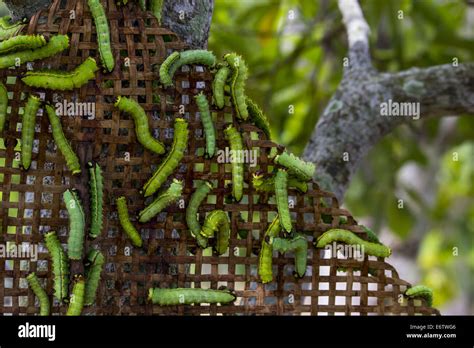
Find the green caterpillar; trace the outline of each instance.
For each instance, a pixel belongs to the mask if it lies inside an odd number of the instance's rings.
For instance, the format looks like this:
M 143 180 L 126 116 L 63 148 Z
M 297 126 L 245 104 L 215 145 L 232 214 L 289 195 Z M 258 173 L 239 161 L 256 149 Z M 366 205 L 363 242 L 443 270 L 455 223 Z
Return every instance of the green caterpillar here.
M 79 88 L 85 84 L 90 80 L 95 78 L 95 73 L 98 69 L 96 62 L 93 58 L 89 57 L 73 70 L 69 72 L 66 72 L 54 70 L 50 70 L 28 71 L 22 81 L 27 85 L 31 87 L 65 91 L 66 90 L 72 90 L 76 88 Z
M 50 303 L 47 295 L 45 291 L 42 287 L 36 274 L 34 272 L 29 274 L 26 278 L 27 282 L 28 282 L 29 286 L 35 295 L 39 299 L 40 307 L 40 316 L 49 316 L 50 314 Z
M 183 182 L 173 178 L 173 181 L 168 189 L 159 195 L 152 203 L 139 213 L 139 222 L 144 223 L 150 221 L 153 217 L 161 212 L 165 208 L 171 204 L 175 202 L 181 197 L 183 188 Z
M 96 162 L 95 166 L 89 162 L 88 164 L 90 177 L 89 186 L 90 184 L 91 208 L 91 224 L 89 236 L 93 238 L 97 238 L 101 234 L 103 221 L 103 180 L 102 171 L 99 165 Z
M 91 11 L 92 16 L 96 27 L 96 31 L 98 44 L 98 48 L 101 59 L 102 64 L 106 70 L 110 72 L 114 69 L 115 63 L 113 54 L 111 48 L 110 31 L 109 27 L 108 20 L 103 7 L 101 4 L 100 0 L 88 0 L 88 5 Z
M 18 33 L 22 31 L 25 26 L 25 25 L 22 20 L 14 23 L 10 23 L 11 17 L 9 16 L 4 16 L 0 18 L 0 41 L 6 40 L 17 35 Z
M 363 247 L 363 252 L 369 255 L 385 258 L 391 256 L 391 249 L 383 244 L 372 243 L 364 240 L 360 238 L 352 232 L 347 230 L 341 229 L 332 229 L 325 232 L 320 236 L 317 239 L 314 243 L 315 243 L 316 248 L 323 248 L 327 245 L 333 243 L 331 242 L 338 241 L 346 244 L 353 245 L 359 245 Z
M 417 285 L 410 288 L 405 291 L 405 295 L 410 298 L 420 297 L 424 299 L 429 307 L 431 307 L 433 303 L 433 293 L 432 289 L 426 286 L 422 285 Z
M 0 131 L 1 133 L 4 129 L 5 124 L 7 116 L 8 104 L 8 92 L 4 84 L 0 82 Z
M 208 303 L 219 303 L 223 304 L 235 301 L 236 296 L 228 290 L 219 290 L 195 288 L 177 288 L 173 289 L 151 288 L 150 287 L 148 295 L 148 300 L 155 304 L 162 306 L 173 305 L 184 305 Z
M 117 199 L 116 201 L 119 219 L 121 225 L 123 229 L 127 235 L 130 239 L 133 245 L 137 247 L 142 247 L 143 242 L 139 233 L 135 228 L 131 222 L 129 216 L 128 209 L 126 201 L 126 198 L 122 196 Z
M 195 96 L 196 101 L 200 114 L 201 122 L 202 122 L 206 140 L 206 150 L 208 158 L 212 158 L 214 155 L 216 147 L 216 137 L 215 130 L 211 115 L 209 109 L 209 105 L 206 96 L 202 92 Z
M 245 95 L 245 82 L 247 78 L 248 70 L 244 60 L 239 56 L 235 53 L 225 54 L 224 59 L 230 67 L 232 71 L 231 82 L 231 89 L 230 87 L 233 102 L 237 113 L 237 117 L 242 120 L 247 120 L 248 116 L 248 110 Z
M 270 124 L 268 119 L 261 109 L 259 107 L 253 100 L 248 97 L 245 98 L 246 102 L 250 119 L 256 126 L 262 130 L 269 140 L 271 137 Z
M 56 232 L 52 231 L 47 233 L 44 235 L 46 246 L 49 252 L 52 263 L 52 270 L 54 277 L 54 286 L 53 284 L 54 291 L 54 295 L 58 300 L 59 302 L 63 302 L 67 297 L 68 293 L 69 279 L 69 265 L 67 257 L 63 250 L 60 242 L 57 236 Z
M 144 196 L 147 197 L 155 193 L 178 166 L 183 157 L 188 144 L 189 129 L 188 131 L 187 121 L 182 118 L 176 118 L 174 125 L 174 136 L 171 150 L 167 156 L 160 165 L 153 175 L 143 187 Z
M 274 158 L 274 162 L 286 168 L 290 174 L 295 176 L 304 181 L 309 181 L 313 178 L 315 171 L 315 165 L 312 163 L 304 161 L 298 157 L 285 151 Z
M 226 213 L 222 210 L 214 210 L 208 214 L 205 220 L 201 231 L 201 235 L 207 238 L 213 238 L 217 231 L 217 238 L 215 248 L 216 252 L 220 255 L 225 253 L 228 249 L 230 236 L 230 222 L 228 217 Z
M 163 154 L 165 151 L 164 145 L 152 136 L 150 132 L 148 122 L 148 118 L 144 110 L 135 100 L 124 97 L 119 96 L 115 104 L 114 105 L 121 111 L 131 115 L 134 121 L 135 125 L 135 131 L 138 141 L 147 149 L 158 154 Z
M 201 235 L 201 227 L 198 218 L 197 219 L 199 206 L 200 206 L 212 189 L 212 184 L 206 181 L 199 185 L 196 189 L 192 195 L 189 201 L 186 211 L 186 222 L 194 238 L 196 238 L 197 244 L 202 248 L 207 248 L 207 239 Z
M 79 160 L 65 136 L 62 128 L 60 120 L 52 106 L 46 104 L 46 111 L 51 125 L 53 137 L 60 151 L 66 160 L 66 164 L 69 170 L 71 170 L 73 175 L 80 174 L 81 170 Z
M 165 60 L 160 67 L 159 72 L 160 80 L 162 84 L 166 87 L 172 86 L 173 85 L 172 78 L 169 74 L 170 69 L 172 64 L 178 60 L 181 54 L 177 51 L 175 51 L 165 59 Z
M 291 214 L 290 213 L 288 199 L 288 175 L 287 170 L 279 169 L 275 176 L 275 181 L 274 179 L 275 187 L 275 195 L 278 213 L 280 217 L 280 222 L 282 226 L 286 232 L 291 232 L 292 228 Z
M 224 91 L 225 85 L 231 71 L 228 66 L 221 66 L 215 75 L 212 86 L 215 104 L 219 109 L 223 108 L 225 104 Z
M 254 173 L 252 181 L 253 186 L 257 192 L 274 193 L 275 191 L 275 175 L 270 176 L 266 177 L 261 173 Z M 308 189 L 308 184 L 296 178 L 292 177 L 288 177 L 288 181 L 287 183 L 288 187 L 292 187 L 296 189 L 302 193 L 306 193 Z
M 69 305 L 66 314 L 68 316 L 80 316 L 82 312 L 84 305 L 85 283 L 85 279 L 80 275 L 75 276 L 75 280 L 70 298 Z
M 287 239 L 275 237 L 270 237 L 269 239 L 273 249 L 283 253 L 290 251 L 294 251 L 295 255 L 295 276 L 302 278 L 306 272 L 307 260 L 308 248 L 308 244 L 305 235 L 296 234 L 292 239 Z
M 35 49 L 43 46 L 47 43 L 43 35 L 21 35 L 19 36 L 15 36 L 8 39 L 4 41 L 0 42 L 0 55 L 4 55 L 9 53 L 23 50 L 28 49 Z
M 67 35 L 56 35 L 51 38 L 47 44 L 37 49 L 31 50 L 26 50 L 18 52 L 11 53 L 7 55 L 0 56 L 0 69 L 3 69 L 15 66 L 16 63 L 22 64 L 26 62 L 38 60 L 50 57 L 68 48 L 69 44 L 69 40 Z
M 180 52 L 178 59 L 172 63 L 170 68 L 168 72 L 169 78 L 171 81 L 175 73 L 181 66 L 186 65 L 199 64 L 206 65 L 210 67 L 215 66 L 216 58 L 213 53 L 205 50 L 188 50 L 186 51 Z
M 31 164 L 32 156 L 33 143 L 34 139 L 36 115 L 40 106 L 41 102 L 39 98 L 33 95 L 29 95 L 24 111 L 22 118 L 22 130 L 21 157 L 22 165 L 25 170 L 28 170 Z
M 67 190 L 63 194 L 63 200 L 68 212 L 69 216 L 69 226 L 68 249 L 68 255 L 69 259 L 74 260 L 81 260 L 83 252 L 84 240 L 85 217 L 83 209 L 78 195 L 75 191 Z
M 244 170 L 244 165 L 242 160 L 241 162 L 241 155 L 239 155 L 243 153 L 243 144 L 241 135 L 233 125 L 229 123 L 229 126 L 224 130 L 225 136 L 229 143 L 230 149 L 232 153 L 232 164 L 231 162 L 232 170 L 232 191 L 234 199 L 238 202 L 242 199 L 243 192 Z
M 273 245 L 267 242 L 265 238 L 273 238 L 278 237 L 281 231 L 281 227 L 278 215 L 277 215 L 267 229 L 263 238 L 261 245 L 261 249 L 259 255 L 259 260 L 258 273 L 263 284 L 268 283 L 273 280 L 273 273 L 272 269 L 273 259 Z
M 87 256 L 86 279 L 85 287 L 84 302 L 85 305 L 91 305 L 95 302 L 97 290 L 98 288 L 105 259 L 102 253 L 98 250 L 92 249 Z

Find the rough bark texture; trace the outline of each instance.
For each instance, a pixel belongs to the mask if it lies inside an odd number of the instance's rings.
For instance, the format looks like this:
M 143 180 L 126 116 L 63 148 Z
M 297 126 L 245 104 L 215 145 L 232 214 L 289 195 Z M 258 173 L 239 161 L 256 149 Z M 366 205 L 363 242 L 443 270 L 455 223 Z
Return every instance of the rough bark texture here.
M 207 44 L 212 17 L 214 4 L 214 0 L 165 0 L 163 5 L 162 14 L 162 22 L 163 26 L 167 27 L 176 33 L 192 48 L 207 48 Z
M 368 33 L 363 24 L 358 24 L 359 28 L 348 24 L 352 21 L 362 21 L 361 13 L 350 8 L 358 5 L 357 0 L 340 0 L 339 5 L 347 29 L 356 27 L 355 32 L 348 31 L 349 59 L 340 85 L 321 116 L 303 153 L 304 158 L 315 163 L 317 167 L 316 180 L 326 189 L 334 192 L 341 202 L 352 176 L 363 158 L 378 141 L 401 124 L 418 121 L 413 117 L 401 116 L 381 116 L 381 105 L 390 101 L 400 103 L 420 103 L 420 119 L 432 116 L 442 116 L 465 113 L 474 113 L 474 64 L 444 65 L 421 69 L 415 68 L 394 74 L 379 73 L 373 69 L 370 61 L 368 41 L 363 35 Z
M 16 21 L 25 18 L 29 18 L 34 15 L 38 11 L 47 8 L 51 4 L 52 0 L 31 0 L 27 1 L 21 0 L 5 0 L 4 2 L 9 10 L 12 18 L 12 21 Z

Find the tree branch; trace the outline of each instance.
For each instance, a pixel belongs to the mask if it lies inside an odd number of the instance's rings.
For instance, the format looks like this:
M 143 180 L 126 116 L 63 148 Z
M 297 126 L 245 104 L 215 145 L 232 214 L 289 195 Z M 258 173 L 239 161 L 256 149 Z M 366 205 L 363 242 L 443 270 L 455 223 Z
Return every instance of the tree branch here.
M 362 159 L 377 142 L 400 125 L 429 117 L 468 113 L 474 115 L 474 64 L 444 65 L 421 69 L 415 68 L 394 74 L 377 72 L 371 67 L 370 60 L 367 33 L 357 0 L 340 0 L 339 4 L 348 33 L 349 40 L 350 69 L 346 69 L 343 79 L 320 118 L 302 156 L 317 165 L 316 179 L 323 188 L 334 192 L 341 202 L 352 177 Z M 410 103 L 414 107 L 419 106 L 419 117 L 413 112 L 407 116 L 383 116 L 382 107 L 409 105 L 404 103 Z
M 214 0 L 165 0 L 163 5 L 162 16 L 162 25 L 173 31 L 184 41 L 193 48 L 206 48 L 207 44 L 214 5 Z

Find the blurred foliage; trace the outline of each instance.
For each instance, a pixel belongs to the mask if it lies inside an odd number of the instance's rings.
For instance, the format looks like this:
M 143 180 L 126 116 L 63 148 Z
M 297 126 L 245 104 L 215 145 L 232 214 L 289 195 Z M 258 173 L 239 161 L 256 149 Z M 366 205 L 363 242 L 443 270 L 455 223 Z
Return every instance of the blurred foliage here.
M 440 119 L 422 121 L 409 127 L 401 127 L 381 141 L 370 153 L 353 179 L 346 195 L 345 204 L 357 218 L 369 217 L 372 228 L 379 231 L 385 227 L 402 241 L 421 240 L 418 257 L 422 280 L 435 290 L 435 302 L 437 306 L 448 303 L 462 293 L 466 294 L 471 307 L 466 313 L 474 313 L 474 198 L 474 154 L 472 140 L 474 136 L 474 123 L 471 117 L 461 116 L 455 123 L 454 128 L 448 131 Z M 343 58 L 347 55 L 346 36 L 335 0 L 308 1 L 302 0 L 248 0 L 244 1 L 216 0 L 208 47 L 220 56 L 229 51 L 236 51 L 244 57 L 249 67 L 247 93 L 261 105 L 271 121 L 274 140 L 299 153 L 303 150 L 321 113 L 340 82 Z M 371 29 L 371 51 L 374 65 L 381 71 L 398 71 L 415 66 L 422 67 L 449 63 L 474 61 L 474 4 L 469 8 L 466 1 L 438 0 L 361 0 L 363 11 Z M 417 182 L 418 186 L 408 185 L 399 176 L 409 168 L 416 169 L 409 181 Z M 459 161 L 453 161 L 452 153 L 458 151 Z M 454 247 L 459 248 L 459 256 L 452 256 Z M 398 199 L 403 199 L 404 208 L 399 210 Z

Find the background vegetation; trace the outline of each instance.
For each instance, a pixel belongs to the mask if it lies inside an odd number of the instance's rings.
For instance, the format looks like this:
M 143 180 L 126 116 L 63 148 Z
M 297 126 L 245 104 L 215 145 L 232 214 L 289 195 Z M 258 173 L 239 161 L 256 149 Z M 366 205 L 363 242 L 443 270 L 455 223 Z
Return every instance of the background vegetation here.
M 373 149 L 354 178 L 346 194 L 345 205 L 358 219 L 382 234 L 383 240 L 395 246 L 394 256 L 389 262 L 397 266 L 402 277 L 410 281 L 425 283 L 435 291 L 435 306 L 440 307 L 443 313 L 474 314 L 474 119 L 462 114 L 459 118 L 449 117 L 416 122 L 411 126 L 403 126 L 387 137 Z M 216 0 L 208 47 L 219 56 L 229 51 L 236 51 L 244 56 L 249 65 L 250 75 L 246 92 L 259 102 L 271 120 L 274 139 L 298 153 L 302 152 L 319 117 L 341 78 L 343 59 L 347 53 L 346 35 L 336 1 L 258 0 L 244 1 Z M 394 71 L 457 62 L 474 62 L 474 6 L 464 1 L 420 0 L 362 0 L 361 5 L 371 29 L 371 45 L 373 62 L 380 71 Z M 399 208 L 398 199 L 403 199 L 403 209 Z M 289 113 L 290 106 L 294 106 L 294 114 Z

